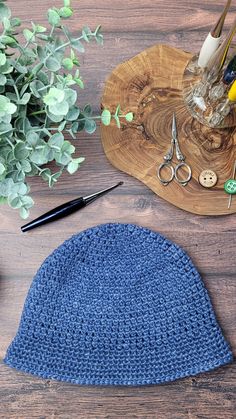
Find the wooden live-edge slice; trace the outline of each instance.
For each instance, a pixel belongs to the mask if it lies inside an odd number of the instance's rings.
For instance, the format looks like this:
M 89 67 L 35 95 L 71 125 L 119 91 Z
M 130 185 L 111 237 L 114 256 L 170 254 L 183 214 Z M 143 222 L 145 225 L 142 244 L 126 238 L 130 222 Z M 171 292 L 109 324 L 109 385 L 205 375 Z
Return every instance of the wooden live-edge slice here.
M 114 121 L 109 127 L 101 126 L 102 142 L 106 156 L 115 167 L 140 180 L 158 195 L 179 208 L 196 214 L 207 215 L 222 215 L 236 212 L 236 197 L 232 199 L 232 206 L 228 209 L 228 196 L 224 191 L 224 182 L 232 176 L 233 166 L 236 159 L 236 133 L 234 128 L 220 129 L 212 129 L 202 125 L 191 117 L 185 107 L 182 96 L 183 74 L 186 66 L 192 55 L 181 50 L 165 45 L 156 45 L 142 52 L 130 60 L 119 65 L 111 74 L 106 83 L 102 100 L 102 106 L 114 111 L 119 103 L 122 110 L 135 112 L 135 120 L 131 123 L 124 122 L 120 130 L 116 126 Z M 178 127 L 179 140 L 182 152 L 186 157 L 186 162 L 191 166 L 193 174 L 191 182 L 184 187 L 173 181 L 167 186 L 161 185 L 156 175 L 158 166 L 163 162 L 163 157 L 170 145 L 172 116 L 174 110 L 176 112 Z M 210 169 L 217 173 L 218 183 L 211 189 L 205 189 L 198 182 L 199 174 L 206 169 Z M 178 161 L 174 159 L 174 165 Z

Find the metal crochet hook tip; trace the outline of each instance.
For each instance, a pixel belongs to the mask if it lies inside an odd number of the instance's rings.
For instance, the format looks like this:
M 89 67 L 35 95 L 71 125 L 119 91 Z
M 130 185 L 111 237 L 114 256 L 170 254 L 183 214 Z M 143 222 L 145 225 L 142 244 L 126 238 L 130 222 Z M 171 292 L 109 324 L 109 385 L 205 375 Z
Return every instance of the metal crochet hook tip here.
M 212 29 L 211 31 L 211 35 L 215 38 L 217 38 L 221 36 L 225 20 L 227 14 L 231 5 L 232 0 L 227 0 L 227 2 L 223 10 L 221 15 L 215 25 Z
M 119 186 L 123 185 L 123 183 L 125 182 L 121 181 L 120 182 L 114 185 L 113 186 L 106 189 L 102 190 L 98 192 L 85 197 L 83 199 L 86 204 L 86 205 L 92 202 L 98 198 L 99 197 L 105 194 L 118 187 Z

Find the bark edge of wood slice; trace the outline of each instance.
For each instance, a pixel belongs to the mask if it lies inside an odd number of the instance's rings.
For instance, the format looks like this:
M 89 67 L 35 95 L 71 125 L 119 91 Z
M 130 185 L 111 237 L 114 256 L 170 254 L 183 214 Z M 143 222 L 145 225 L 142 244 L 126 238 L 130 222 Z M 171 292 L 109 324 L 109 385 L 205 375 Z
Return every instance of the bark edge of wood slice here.
M 118 130 L 114 120 L 110 126 L 101 125 L 101 137 L 104 150 L 109 161 L 118 169 L 138 179 L 158 195 L 170 203 L 182 209 L 195 214 L 206 215 L 222 215 L 236 213 L 236 196 L 232 198 L 232 204 L 228 210 L 229 195 L 224 192 L 224 184 L 227 179 L 232 178 L 233 168 L 236 158 L 236 133 L 235 128 L 220 129 L 212 129 L 202 125 L 191 117 L 185 106 L 182 96 L 183 78 L 184 70 L 192 55 L 179 49 L 166 45 L 159 44 L 145 50 L 129 60 L 117 66 L 111 74 L 106 82 L 102 100 L 102 108 L 106 107 L 114 113 L 118 103 L 124 112 L 132 111 L 136 115 L 132 123 L 124 122 Z M 186 156 L 186 162 L 192 169 L 192 179 L 186 187 L 182 186 L 174 180 L 167 186 L 163 186 L 157 178 L 157 168 L 164 161 L 163 157 L 170 147 L 172 117 L 174 110 L 177 118 L 178 137 L 182 153 Z M 218 175 L 218 183 L 212 188 L 206 189 L 199 184 L 198 179 L 201 172 L 207 169 L 213 170 Z M 174 157 L 173 164 L 179 163 Z

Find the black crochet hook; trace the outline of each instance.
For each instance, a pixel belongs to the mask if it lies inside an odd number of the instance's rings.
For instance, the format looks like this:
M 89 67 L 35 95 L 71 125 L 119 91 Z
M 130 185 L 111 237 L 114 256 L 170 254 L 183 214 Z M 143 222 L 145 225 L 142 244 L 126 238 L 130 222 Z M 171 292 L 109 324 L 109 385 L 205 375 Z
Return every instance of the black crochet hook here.
M 32 229 L 50 222 L 54 221 L 71 214 L 76 211 L 83 208 L 94 201 L 98 198 L 111 191 L 119 186 L 123 184 L 123 182 L 119 182 L 119 183 L 111 187 L 85 197 L 80 197 L 73 200 L 65 203 L 57 207 L 42 215 L 36 219 L 21 227 L 22 233 Z

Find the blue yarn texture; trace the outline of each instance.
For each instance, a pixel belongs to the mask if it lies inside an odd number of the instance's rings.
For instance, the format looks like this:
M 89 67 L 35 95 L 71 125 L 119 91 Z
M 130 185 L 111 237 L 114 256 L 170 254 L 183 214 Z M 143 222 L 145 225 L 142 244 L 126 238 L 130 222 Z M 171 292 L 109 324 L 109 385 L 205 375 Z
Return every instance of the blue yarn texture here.
M 25 303 L 17 335 L 9 347 L 4 361 L 9 366 L 41 377 L 89 385 L 139 385 L 163 383 L 213 369 L 232 361 L 232 354 L 218 324 L 207 292 L 199 274 L 187 254 L 179 247 L 161 235 L 144 228 L 129 224 L 110 223 L 91 228 L 67 240 L 46 259 L 34 278 Z

